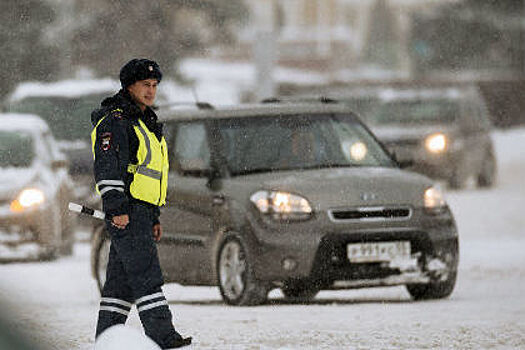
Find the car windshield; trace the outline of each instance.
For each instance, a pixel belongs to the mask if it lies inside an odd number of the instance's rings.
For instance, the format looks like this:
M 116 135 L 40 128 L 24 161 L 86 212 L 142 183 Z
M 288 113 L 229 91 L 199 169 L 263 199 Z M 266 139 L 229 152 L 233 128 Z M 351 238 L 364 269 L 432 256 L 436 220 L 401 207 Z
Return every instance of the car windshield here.
M 92 129 L 90 117 L 92 110 L 96 108 L 104 97 L 109 94 L 94 94 L 92 95 L 73 98 L 59 97 L 40 97 L 28 97 L 10 104 L 7 108 L 10 112 L 27 113 L 35 114 L 40 116 L 47 121 L 55 137 L 59 140 L 69 140 L 88 139 Z
M 6 131 L 0 130 L 0 167 L 29 167 L 33 160 L 34 156 L 33 139 L 29 133 L 20 131 Z
M 223 141 L 223 154 L 231 174 L 236 175 L 260 172 L 286 170 L 337 167 L 369 166 L 376 167 L 390 167 L 394 166 L 390 157 L 356 118 L 346 115 L 306 115 L 228 119 L 218 121 L 219 132 Z
M 409 101 L 392 101 L 380 104 L 375 108 L 373 112 L 369 113 L 367 120 L 372 124 L 382 125 L 385 124 L 449 124 L 454 122 L 459 112 L 459 105 L 457 101 L 443 100 L 413 100 Z

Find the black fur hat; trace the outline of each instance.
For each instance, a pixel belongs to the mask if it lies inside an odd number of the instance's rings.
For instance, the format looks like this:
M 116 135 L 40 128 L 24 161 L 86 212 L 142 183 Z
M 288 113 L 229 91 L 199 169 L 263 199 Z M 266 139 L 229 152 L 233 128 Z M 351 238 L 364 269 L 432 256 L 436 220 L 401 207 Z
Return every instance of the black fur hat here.
M 149 79 L 156 79 L 159 83 L 162 78 L 162 73 L 158 64 L 152 60 L 146 59 L 132 59 L 121 68 L 120 73 L 120 81 L 123 88 L 127 88 L 129 86 L 133 84 L 137 81 Z

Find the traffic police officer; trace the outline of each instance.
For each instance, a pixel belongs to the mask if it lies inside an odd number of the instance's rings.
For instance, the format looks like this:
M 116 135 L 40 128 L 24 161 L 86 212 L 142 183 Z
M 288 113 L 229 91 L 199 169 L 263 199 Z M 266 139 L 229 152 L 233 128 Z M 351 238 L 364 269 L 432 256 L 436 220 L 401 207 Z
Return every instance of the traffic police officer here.
M 94 170 L 97 190 L 102 197 L 108 230 L 112 238 L 106 280 L 103 288 L 96 332 L 97 337 L 105 330 L 113 325 L 125 323 L 132 305 L 136 305 L 145 333 L 163 349 L 180 347 L 191 344 L 191 338 L 184 338 L 174 329 L 170 309 L 161 288 L 163 280 L 155 242 L 161 240 L 162 228 L 159 222 L 159 207 L 165 204 L 168 170 L 167 146 L 162 131 L 162 124 L 157 122 L 157 117 L 152 109 L 158 84 L 161 80 L 162 74 L 156 62 L 146 59 L 133 59 L 121 68 L 120 77 L 122 88 L 117 94 L 102 101 L 101 107 L 92 113 L 91 118 L 94 128 L 91 136 L 94 156 Z

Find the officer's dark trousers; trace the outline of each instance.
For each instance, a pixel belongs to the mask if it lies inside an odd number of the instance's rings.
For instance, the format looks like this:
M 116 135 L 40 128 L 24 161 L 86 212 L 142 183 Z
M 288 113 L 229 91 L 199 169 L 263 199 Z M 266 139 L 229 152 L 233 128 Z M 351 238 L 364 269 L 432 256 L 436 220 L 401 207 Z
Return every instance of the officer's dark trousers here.
M 167 302 L 161 289 L 163 279 L 155 243 L 152 236 L 153 210 L 148 204 L 134 203 L 130 207 L 130 221 L 126 228 L 122 230 L 115 228 L 109 222 L 107 226 L 111 237 L 111 244 L 109 260 L 107 268 L 107 278 L 103 288 L 96 334 L 97 338 L 105 330 L 113 325 L 125 323 L 132 306 L 135 303 L 146 334 L 162 348 L 168 348 L 181 337 L 175 330 L 172 324 L 172 316 Z

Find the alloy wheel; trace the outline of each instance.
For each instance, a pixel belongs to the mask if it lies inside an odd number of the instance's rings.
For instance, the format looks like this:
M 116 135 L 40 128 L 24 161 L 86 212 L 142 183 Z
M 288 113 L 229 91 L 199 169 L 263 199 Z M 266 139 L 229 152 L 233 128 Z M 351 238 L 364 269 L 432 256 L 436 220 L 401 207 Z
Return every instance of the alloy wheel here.
M 231 300 L 239 299 L 245 291 L 246 284 L 245 283 L 246 261 L 242 246 L 236 240 L 231 240 L 222 247 L 219 262 L 220 283 L 223 291 L 226 297 Z

